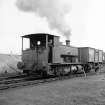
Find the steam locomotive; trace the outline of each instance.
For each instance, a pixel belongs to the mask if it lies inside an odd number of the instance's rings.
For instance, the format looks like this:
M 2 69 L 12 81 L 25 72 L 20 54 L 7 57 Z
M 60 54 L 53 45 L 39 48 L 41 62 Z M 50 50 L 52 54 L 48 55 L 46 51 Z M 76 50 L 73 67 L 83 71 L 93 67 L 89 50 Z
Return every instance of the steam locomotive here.
M 65 75 L 72 73 L 75 73 L 82 70 L 83 71 L 88 72 L 92 69 L 94 69 L 96 72 L 99 68 L 99 66 L 103 64 L 103 60 L 105 60 L 105 58 L 102 50 L 94 49 L 96 48 L 84 47 L 74 47 L 70 45 L 70 41 L 68 40 L 66 40 L 66 45 L 63 45 L 59 40 L 60 37 L 58 36 L 53 35 L 45 33 L 39 33 L 37 34 L 31 34 L 23 36 L 22 37 L 22 62 L 18 62 L 17 66 L 18 68 L 23 70 L 23 73 L 32 74 L 30 73 L 35 73 L 39 74 L 43 76 L 52 75 L 56 75 L 60 76 Z M 29 45 L 27 49 L 24 49 L 24 40 L 27 39 L 29 43 Z

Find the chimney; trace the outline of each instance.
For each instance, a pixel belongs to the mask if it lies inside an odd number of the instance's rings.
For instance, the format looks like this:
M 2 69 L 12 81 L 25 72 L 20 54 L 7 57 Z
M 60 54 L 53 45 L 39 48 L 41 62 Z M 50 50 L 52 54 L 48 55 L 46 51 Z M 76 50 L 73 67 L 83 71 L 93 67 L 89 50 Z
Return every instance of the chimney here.
M 66 46 L 70 46 L 70 40 L 66 40 Z

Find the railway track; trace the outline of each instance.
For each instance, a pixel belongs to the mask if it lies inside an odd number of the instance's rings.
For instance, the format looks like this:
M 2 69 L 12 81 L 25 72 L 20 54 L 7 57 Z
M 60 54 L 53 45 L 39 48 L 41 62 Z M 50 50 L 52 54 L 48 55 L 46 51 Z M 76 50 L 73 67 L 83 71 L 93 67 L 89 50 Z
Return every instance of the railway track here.
M 74 74 L 76 75 L 72 75 L 60 77 L 54 77 L 41 79 L 41 77 L 29 76 L 31 77 L 26 76 L 28 77 L 17 78 L 13 78 L 6 80 L 0 81 L 0 90 L 4 90 L 13 88 L 26 86 L 33 85 L 38 85 L 43 83 L 47 83 L 55 81 L 63 80 L 72 78 L 77 77 L 82 77 L 85 75 L 83 74 Z M 87 76 L 94 75 L 97 73 L 87 73 Z
M 27 75 L 20 73 L 18 74 L 8 74 L 0 75 L 0 81 L 10 79 L 14 78 L 18 78 L 25 77 Z

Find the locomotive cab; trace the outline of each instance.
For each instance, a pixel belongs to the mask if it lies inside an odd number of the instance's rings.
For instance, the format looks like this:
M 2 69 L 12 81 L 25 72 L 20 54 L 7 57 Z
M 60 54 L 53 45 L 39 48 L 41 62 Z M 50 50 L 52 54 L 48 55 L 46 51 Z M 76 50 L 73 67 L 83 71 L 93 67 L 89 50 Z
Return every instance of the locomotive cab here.
M 22 60 L 24 64 L 23 71 L 23 72 L 27 73 L 35 71 L 40 71 L 45 69 L 42 68 L 47 68 L 48 64 L 48 63 L 52 63 L 53 61 L 53 51 L 54 41 L 54 37 L 53 35 L 45 34 L 39 33 L 41 34 L 34 34 L 22 36 Z M 26 39 L 28 39 L 28 48 L 26 48 L 26 43 L 24 43 L 25 38 Z

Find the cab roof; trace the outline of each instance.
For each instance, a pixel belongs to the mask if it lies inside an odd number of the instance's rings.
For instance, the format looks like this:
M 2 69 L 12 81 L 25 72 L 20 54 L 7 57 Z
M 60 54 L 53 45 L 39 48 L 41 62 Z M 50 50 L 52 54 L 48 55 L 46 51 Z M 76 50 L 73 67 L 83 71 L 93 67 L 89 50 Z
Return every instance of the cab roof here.
M 42 35 L 47 36 L 45 35 L 56 37 L 60 37 L 58 36 L 46 33 L 36 33 L 34 34 L 30 34 L 22 36 L 24 38 L 31 38 L 37 36 L 44 36 Z

